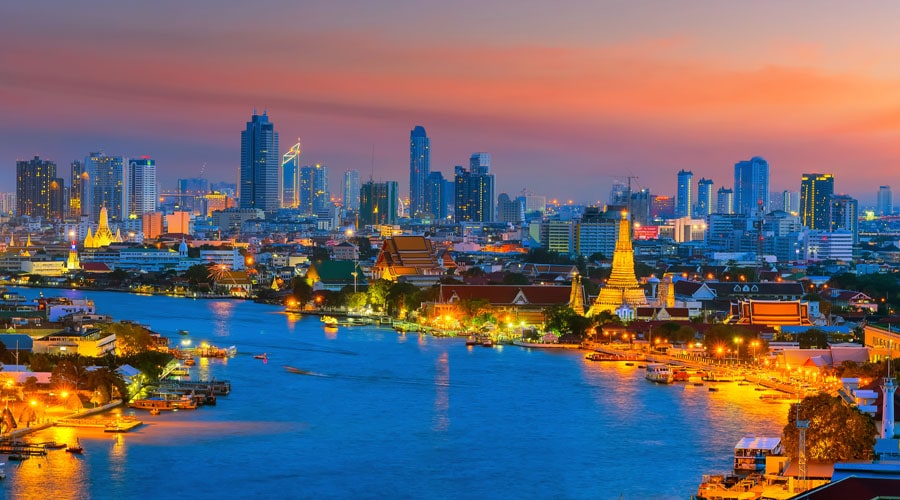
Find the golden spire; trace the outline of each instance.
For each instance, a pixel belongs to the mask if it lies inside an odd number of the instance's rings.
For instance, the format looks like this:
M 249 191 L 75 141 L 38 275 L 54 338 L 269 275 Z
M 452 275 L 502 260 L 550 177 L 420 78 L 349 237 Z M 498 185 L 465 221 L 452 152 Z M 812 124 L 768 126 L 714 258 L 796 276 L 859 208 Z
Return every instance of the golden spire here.
M 634 267 L 634 253 L 632 245 L 630 225 L 628 219 L 628 213 L 623 211 L 619 226 L 619 232 L 613 258 L 611 274 L 596 300 L 588 311 L 588 317 L 604 311 L 614 312 L 625 303 L 632 308 L 647 305 L 647 300 L 643 290 L 636 278 Z

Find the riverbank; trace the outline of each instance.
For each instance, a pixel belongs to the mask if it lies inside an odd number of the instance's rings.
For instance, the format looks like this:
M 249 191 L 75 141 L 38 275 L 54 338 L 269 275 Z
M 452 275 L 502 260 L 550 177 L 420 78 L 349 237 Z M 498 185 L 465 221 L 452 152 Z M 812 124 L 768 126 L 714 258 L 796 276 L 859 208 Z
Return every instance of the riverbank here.
M 0 434 L 0 441 L 9 440 L 15 440 L 26 435 L 54 426 L 60 420 L 82 418 L 103 413 L 124 404 L 122 400 L 114 400 L 104 405 L 61 415 L 53 415 L 45 416 L 39 424 L 15 430 L 11 432 Z

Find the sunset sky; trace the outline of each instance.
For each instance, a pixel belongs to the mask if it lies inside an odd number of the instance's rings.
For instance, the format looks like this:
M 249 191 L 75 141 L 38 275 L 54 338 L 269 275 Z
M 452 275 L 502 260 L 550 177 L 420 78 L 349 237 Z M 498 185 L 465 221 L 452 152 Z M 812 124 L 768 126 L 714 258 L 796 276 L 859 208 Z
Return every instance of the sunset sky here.
M 408 195 L 409 130 L 424 125 L 432 142 L 432 168 L 449 175 L 475 151 L 491 152 L 498 192 L 519 193 L 523 188 L 548 197 L 586 202 L 605 201 L 613 179 L 636 175 L 634 187 L 674 195 L 677 170 L 685 169 L 731 188 L 734 162 L 759 155 L 770 161 L 771 191 L 798 190 L 801 172 L 834 172 L 836 190 L 872 202 L 879 185 L 888 184 L 900 192 L 900 30 L 900 3 L 869 2 L 515 1 L 198 1 L 5 1 L 0 8 L 0 156 L 2 191 L 15 190 L 14 161 L 40 155 L 67 169 L 69 162 L 97 149 L 128 156 L 148 154 L 157 160 L 162 188 L 171 190 L 177 178 L 199 175 L 204 164 L 207 178 L 234 182 L 239 161 L 240 133 L 254 108 L 266 109 L 280 134 L 282 153 L 301 136 L 304 163 L 324 162 L 332 171 L 332 192 L 339 195 L 339 178 L 345 169 L 359 169 L 363 178 L 398 181 Z

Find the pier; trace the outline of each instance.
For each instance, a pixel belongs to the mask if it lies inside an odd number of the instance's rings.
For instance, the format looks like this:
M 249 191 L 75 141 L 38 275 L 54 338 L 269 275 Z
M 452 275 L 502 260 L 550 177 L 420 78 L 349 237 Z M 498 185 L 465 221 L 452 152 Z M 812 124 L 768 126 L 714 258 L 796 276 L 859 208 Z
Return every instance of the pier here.
M 142 421 L 132 418 L 62 418 L 57 421 L 56 425 L 62 427 L 97 428 L 102 428 L 107 432 L 128 432 L 142 425 Z
M 229 394 L 231 389 L 230 381 L 226 380 L 218 381 L 214 380 L 210 381 L 196 381 L 168 380 L 160 384 L 160 389 L 175 391 L 194 391 L 198 393 L 208 393 L 225 396 Z
M 45 456 L 47 451 L 43 444 L 28 444 L 20 442 L 6 442 L 4 443 L 0 443 L 0 455 L 36 456 Z

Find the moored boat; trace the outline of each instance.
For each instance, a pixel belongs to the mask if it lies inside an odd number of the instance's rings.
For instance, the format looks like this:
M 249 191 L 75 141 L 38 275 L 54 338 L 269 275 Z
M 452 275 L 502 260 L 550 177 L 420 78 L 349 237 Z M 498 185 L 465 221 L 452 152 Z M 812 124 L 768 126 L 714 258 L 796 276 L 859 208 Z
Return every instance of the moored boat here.
M 478 338 L 474 335 L 469 335 L 466 339 L 465 344 L 468 346 L 473 346 L 478 344 L 479 342 Z
M 75 444 L 74 444 L 67 446 L 65 451 L 69 453 L 76 454 L 83 454 L 84 450 L 84 448 L 80 445 L 80 441 L 76 438 L 76 440 Z
M 481 346 L 486 347 L 493 347 L 494 343 L 492 339 L 490 337 L 486 337 L 481 340 Z
M 646 367 L 645 378 L 650 381 L 665 384 L 673 383 L 673 375 L 671 369 L 668 365 L 661 363 L 649 363 Z
M 336 317 L 326 315 L 321 317 L 320 320 L 326 328 L 336 328 L 338 325 L 338 321 Z

